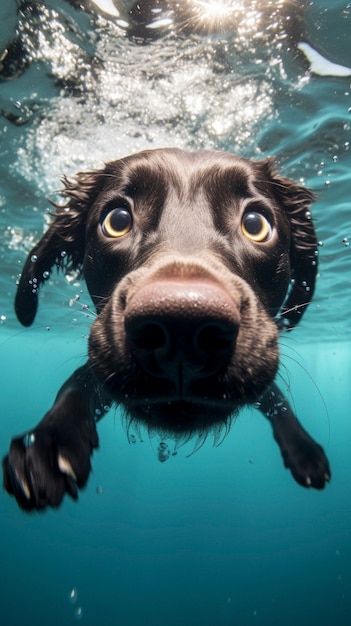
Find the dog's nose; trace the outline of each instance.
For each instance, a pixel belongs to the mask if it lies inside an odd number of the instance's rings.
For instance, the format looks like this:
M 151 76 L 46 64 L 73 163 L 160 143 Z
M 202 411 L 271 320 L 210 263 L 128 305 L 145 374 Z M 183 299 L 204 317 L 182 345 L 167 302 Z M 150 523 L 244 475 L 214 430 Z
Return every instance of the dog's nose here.
M 209 281 L 183 280 L 157 280 L 139 289 L 127 303 L 125 311 L 125 328 L 127 339 L 136 359 L 144 371 L 154 376 L 172 380 L 178 389 L 194 380 L 210 376 L 220 371 L 227 363 L 233 351 L 239 328 L 240 319 L 239 308 L 230 295 L 221 286 Z

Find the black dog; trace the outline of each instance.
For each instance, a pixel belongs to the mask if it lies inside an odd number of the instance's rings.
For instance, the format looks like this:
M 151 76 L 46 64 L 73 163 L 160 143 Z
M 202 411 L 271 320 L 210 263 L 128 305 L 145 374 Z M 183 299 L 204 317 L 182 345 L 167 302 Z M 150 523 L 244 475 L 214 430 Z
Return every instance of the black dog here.
M 78 174 L 73 180 L 65 180 L 66 207 L 57 207 L 54 223 L 29 255 L 17 290 L 16 313 L 26 327 L 33 322 L 37 309 L 39 288 L 53 267 L 81 268 L 98 313 L 90 333 L 88 362 L 71 376 L 62 387 L 53 406 L 36 428 L 12 441 L 9 454 L 3 461 L 5 489 L 15 496 L 20 506 L 27 510 L 59 505 L 66 491 L 77 499 L 77 487 L 83 487 L 88 479 L 92 450 L 98 446 L 96 422 L 110 402 L 121 404 L 128 418 L 178 438 L 229 426 L 231 418 L 244 405 L 255 402 L 270 421 L 286 465 L 300 484 L 321 489 L 330 478 L 329 464 L 322 449 L 301 426 L 274 381 L 278 366 L 278 327 L 292 328 L 300 319 L 313 294 L 317 267 L 316 237 L 308 210 L 314 194 L 276 173 L 271 159 L 254 162 L 225 153 L 207 151 L 187 152 L 176 149 L 149 150 L 108 164 L 103 170 Z

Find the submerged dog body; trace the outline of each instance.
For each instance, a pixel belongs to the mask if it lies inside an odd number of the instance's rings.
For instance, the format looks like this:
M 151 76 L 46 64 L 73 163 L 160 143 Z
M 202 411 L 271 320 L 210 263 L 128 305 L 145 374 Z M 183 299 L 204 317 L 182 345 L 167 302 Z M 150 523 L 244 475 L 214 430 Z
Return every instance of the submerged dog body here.
M 18 288 L 15 310 L 22 324 L 31 325 L 36 313 L 39 287 L 53 266 L 81 268 L 98 314 L 89 334 L 89 361 L 65 382 L 52 408 L 34 430 L 12 441 L 10 452 L 3 462 L 5 487 L 25 510 L 59 505 L 65 492 L 77 498 L 77 488 L 87 483 L 92 449 L 97 447 L 96 416 L 104 413 L 104 406 L 112 402 L 122 405 L 130 420 L 142 421 L 146 426 L 177 437 L 227 425 L 243 404 L 256 403 L 271 423 L 285 463 L 300 484 L 322 488 L 330 476 L 329 465 L 322 449 L 303 429 L 274 382 L 279 362 L 278 337 L 280 326 L 291 328 L 298 322 L 313 294 L 317 265 L 316 239 L 309 211 L 313 193 L 276 174 L 272 160 L 253 162 L 229 154 L 209 151 L 189 152 L 173 149 L 147 151 L 107 164 L 103 170 L 78 174 L 73 180 L 65 180 L 66 207 L 58 207 L 54 222 L 27 259 Z

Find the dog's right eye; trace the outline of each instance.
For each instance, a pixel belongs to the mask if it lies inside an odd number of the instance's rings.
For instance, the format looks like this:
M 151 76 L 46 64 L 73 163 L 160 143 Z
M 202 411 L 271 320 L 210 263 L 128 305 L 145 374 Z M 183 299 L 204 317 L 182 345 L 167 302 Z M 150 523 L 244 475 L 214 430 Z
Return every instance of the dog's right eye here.
M 117 208 L 110 211 L 106 216 L 103 221 L 101 225 L 102 231 L 105 236 L 113 238 L 118 238 L 123 236 L 128 233 L 131 229 L 132 225 L 132 218 L 131 214 L 128 209 L 122 208 Z
M 268 241 L 272 235 L 272 227 L 270 223 L 266 217 L 260 213 L 256 211 L 251 210 L 244 215 L 241 226 L 243 234 L 249 239 L 255 243 L 260 243 Z

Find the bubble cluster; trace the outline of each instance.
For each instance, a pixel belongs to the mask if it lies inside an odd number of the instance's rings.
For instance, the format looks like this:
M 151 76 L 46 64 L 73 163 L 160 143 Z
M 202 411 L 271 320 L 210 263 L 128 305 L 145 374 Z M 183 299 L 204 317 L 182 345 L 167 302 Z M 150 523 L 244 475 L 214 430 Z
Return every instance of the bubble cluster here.
M 76 587 L 72 588 L 68 595 L 69 603 L 72 605 L 76 605 L 78 601 L 78 591 Z M 83 617 L 83 610 L 81 606 L 77 606 L 74 610 L 73 615 L 76 620 L 81 620 Z

